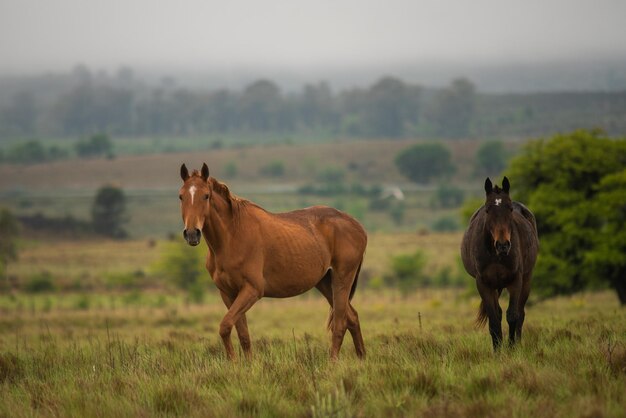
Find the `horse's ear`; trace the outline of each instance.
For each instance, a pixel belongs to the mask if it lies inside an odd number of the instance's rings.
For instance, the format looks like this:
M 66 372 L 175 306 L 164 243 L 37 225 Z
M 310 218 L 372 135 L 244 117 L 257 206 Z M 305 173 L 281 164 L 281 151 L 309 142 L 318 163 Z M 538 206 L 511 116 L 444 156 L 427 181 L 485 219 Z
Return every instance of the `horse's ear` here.
M 486 194 L 490 194 L 492 192 L 493 188 L 493 186 L 491 180 L 487 177 L 485 181 L 484 189 L 485 189 Z
M 507 177 L 505 175 L 502 182 L 502 189 L 504 192 L 504 193 L 508 194 L 510 189 L 510 183 Z
M 206 163 L 203 163 L 203 165 L 201 171 L 201 175 L 203 179 L 206 182 L 208 180 L 209 176 L 209 169 Z
M 190 177 L 189 174 L 188 170 L 185 164 L 183 163 L 181 166 L 180 171 L 180 175 L 182 180 L 185 181 Z

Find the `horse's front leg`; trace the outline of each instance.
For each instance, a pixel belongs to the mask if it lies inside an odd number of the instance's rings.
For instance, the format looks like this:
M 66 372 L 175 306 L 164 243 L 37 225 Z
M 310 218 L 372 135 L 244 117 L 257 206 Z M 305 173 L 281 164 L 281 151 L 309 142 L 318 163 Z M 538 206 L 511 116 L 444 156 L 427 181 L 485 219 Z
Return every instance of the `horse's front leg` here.
M 502 310 L 498 302 L 498 298 L 499 294 L 497 290 L 490 288 L 484 284 L 480 278 L 477 278 L 476 282 L 478 290 L 482 300 L 483 306 L 488 318 L 489 329 L 494 351 L 499 349 L 502 342 L 502 329 L 501 325 L 502 317 Z
M 232 303 L 227 313 L 224 317 L 220 324 L 219 333 L 223 341 L 229 359 L 234 360 L 235 358 L 235 354 L 230 336 L 233 326 L 243 319 L 245 322 L 245 313 L 253 306 L 256 301 L 260 299 L 260 292 L 247 283 L 239 292 Z M 247 323 L 244 322 L 240 329 L 247 331 Z
M 245 312 L 235 324 L 241 346 L 245 356 L 248 358 L 251 358 L 251 340 L 248 329 L 247 321 Z M 224 303 L 228 309 L 231 307 L 233 302 L 233 298 L 232 298 L 222 291 L 220 289 L 220 294 Z
M 521 276 L 517 276 L 511 285 L 507 287 L 509 294 L 509 304 L 506 313 L 506 317 L 509 328 L 509 346 L 514 346 L 518 339 L 518 337 L 522 336 L 520 331 L 518 336 L 518 329 L 521 331 L 521 322 L 523 322 L 523 318 L 520 318 L 519 309 L 521 300 L 522 286 L 522 281 Z

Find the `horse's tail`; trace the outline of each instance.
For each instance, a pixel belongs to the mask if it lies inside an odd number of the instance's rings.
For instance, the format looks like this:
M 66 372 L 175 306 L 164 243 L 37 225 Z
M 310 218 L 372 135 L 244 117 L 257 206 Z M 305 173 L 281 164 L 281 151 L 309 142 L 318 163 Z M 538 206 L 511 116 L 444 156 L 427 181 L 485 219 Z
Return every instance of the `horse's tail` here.
M 362 263 L 362 259 L 357 269 L 355 276 L 350 292 L 349 297 L 349 301 L 351 301 L 355 293 L 357 285 L 358 279 L 361 269 Z
M 362 259 L 357 269 L 350 292 L 349 297 L 349 301 L 351 301 L 356 291 L 357 284 L 359 275 L 361 270 L 362 263 Z M 332 306 L 331 305 L 329 312 L 326 325 L 328 331 L 331 331 L 334 310 Z
M 479 328 L 484 326 L 488 320 L 488 316 L 486 308 L 483 301 L 481 301 L 478 311 L 477 317 L 476 320 L 476 327 Z

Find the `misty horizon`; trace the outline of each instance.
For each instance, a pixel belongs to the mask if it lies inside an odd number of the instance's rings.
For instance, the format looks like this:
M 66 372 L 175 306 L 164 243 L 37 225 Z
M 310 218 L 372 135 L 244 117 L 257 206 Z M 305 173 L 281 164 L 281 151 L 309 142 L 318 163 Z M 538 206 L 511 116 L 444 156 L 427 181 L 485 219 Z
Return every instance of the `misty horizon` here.
M 95 71 L 113 73 L 121 66 L 133 68 L 137 74 L 189 78 L 210 76 L 231 88 L 253 78 L 271 78 L 290 89 L 296 84 L 326 80 L 338 88 L 353 87 L 350 82 L 362 85 L 384 75 L 392 75 L 423 85 L 445 85 L 454 77 L 468 77 L 484 90 L 599 89 L 624 88 L 621 80 L 626 78 L 626 29 L 622 21 L 626 13 L 626 3 L 614 0 L 576 1 L 555 0 L 542 4 L 512 4 L 489 0 L 458 4 L 436 1 L 398 1 L 287 2 L 276 0 L 259 3 L 232 2 L 228 3 L 193 1 L 155 5 L 145 0 L 100 3 L 63 0 L 47 3 L 26 1 L 0 4 L 0 76 L 33 76 L 48 72 L 66 72 L 79 63 Z M 568 83 L 559 85 L 560 73 Z M 552 73 L 547 78 L 533 73 Z

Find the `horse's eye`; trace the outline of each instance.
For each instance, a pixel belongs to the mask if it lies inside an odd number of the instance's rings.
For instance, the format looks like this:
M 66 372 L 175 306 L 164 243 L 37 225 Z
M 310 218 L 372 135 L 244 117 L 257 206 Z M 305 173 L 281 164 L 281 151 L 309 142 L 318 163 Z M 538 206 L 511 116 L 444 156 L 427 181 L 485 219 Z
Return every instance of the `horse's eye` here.
M 182 201 L 182 196 L 180 193 L 178 197 L 180 198 L 178 199 Z
M 208 200 L 209 198 L 209 194 L 205 194 L 204 196 L 204 200 Z

